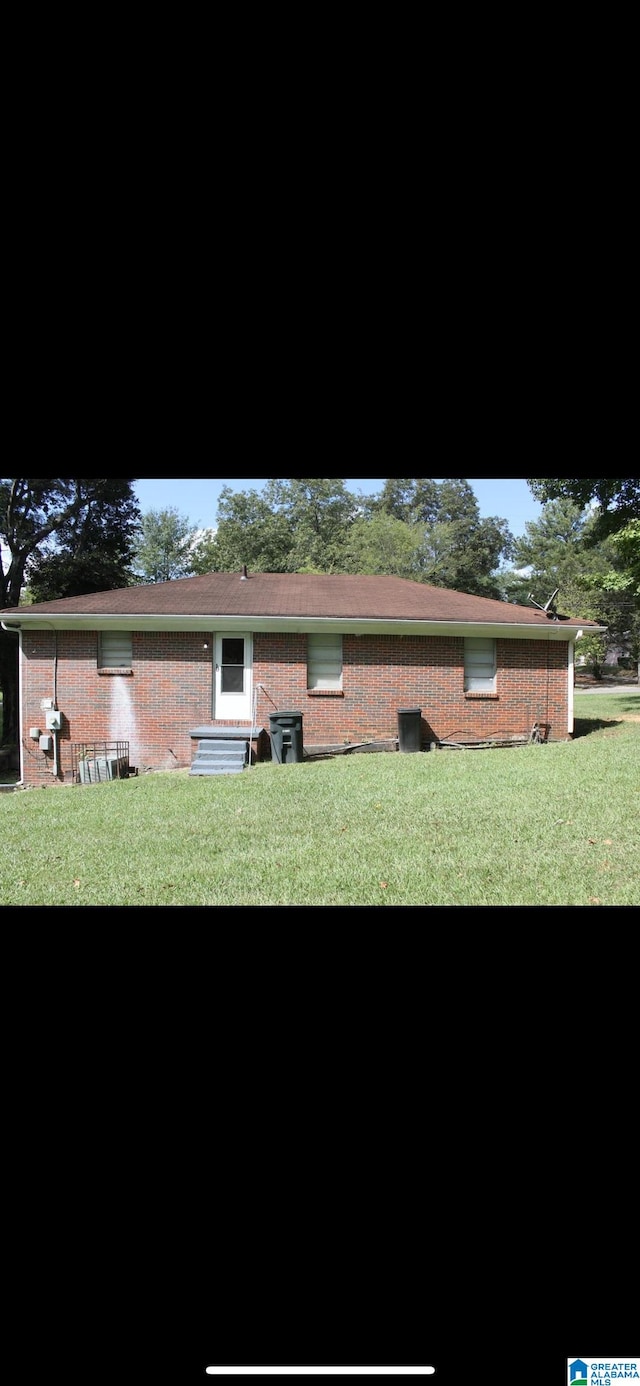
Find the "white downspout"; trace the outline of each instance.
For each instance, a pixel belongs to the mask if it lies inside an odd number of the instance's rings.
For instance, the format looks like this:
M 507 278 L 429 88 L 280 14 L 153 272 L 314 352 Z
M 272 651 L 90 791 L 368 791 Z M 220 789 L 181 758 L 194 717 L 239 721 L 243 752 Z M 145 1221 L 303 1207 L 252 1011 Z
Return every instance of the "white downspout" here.
M 57 645 L 57 629 L 54 623 L 43 618 L 43 623 L 50 625 L 54 633 L 54 655 L 53 678 L 53 706 L 54 710 L 58 710 L 57 691 L 57 666 L 58 662 Z M 59 733 L 52 727 L 53 749 L 53 774 L 57 780 L 59 767 L 58 761 L 59 747 L 57 738 Z
M 575 639 L 569 642 L 568 679 L 568 734 L 573 737 L 574 729 L 574 695 L 575 673 L 575 642 L 584 633 L 580 629 L 576 634 Z
M 22 714 L 23 701 L 22 658 L 22 639 L 23 633 L 21 624 L 7 625 L 4 619 L 0 618 L 1 627 L 8 631 L 17 631 L 19 635 L 19 680 L 18 687 L 19 709 L 20 778 L 21 784 L 24 776 L 23 755 L 23 737 Z M 57 709 L 57 629 L 53 622 L 43 620 L 43 624 L 49 624 L 54 632 L 54 662 L 53 685 L 53 707 Z M 53 748 L 53 775 L 58 778 L 59 765 L 58 732 L 52 728 Z

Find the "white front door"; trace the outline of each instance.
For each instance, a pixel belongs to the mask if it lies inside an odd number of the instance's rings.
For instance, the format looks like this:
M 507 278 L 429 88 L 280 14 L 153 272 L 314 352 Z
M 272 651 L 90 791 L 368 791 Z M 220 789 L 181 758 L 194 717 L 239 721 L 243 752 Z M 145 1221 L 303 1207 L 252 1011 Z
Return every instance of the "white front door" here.
M 218 633 L 215 638 L 214 665 L 214 719 L 250 724 L 252 719 L 252 635 L 244 633 Z

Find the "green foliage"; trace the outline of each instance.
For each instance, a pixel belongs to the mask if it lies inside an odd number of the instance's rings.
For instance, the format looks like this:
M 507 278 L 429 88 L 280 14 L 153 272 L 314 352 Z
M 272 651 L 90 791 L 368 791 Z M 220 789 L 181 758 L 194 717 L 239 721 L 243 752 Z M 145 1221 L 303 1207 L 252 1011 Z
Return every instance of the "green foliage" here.
M 531 589 L 531 578 L 515 569 L 504 568 L 496 577 L 500 599 L 518 605 L 530 605 L 529 596 Z
M 481 520 L 477 501 L 469 483 L 463 479 L 446 479 L 439 482 L 432 479 L 411 479 L 387 480 L 381 496 L 380 506 L 383 511 L 413 528 L 419 540 L 415 555 L 417 570 L 411 575 L 423 582 L 487 597 L 501 598 L 503 594 L 497 572 L 501 559 L 511 555 L 513 540 L 506 521 L 495 517 Z
M 377 504 L 378 507 L 391 516 L 408 524 L 432 524 L 438 519 L 440 506 L 438 484 L 435 480 L 426 478 L 412 479 L 391 479 L 386 480 Z
M 502 594 L 496 571 L 500 553 L 509 548 L 510 538 L 505 521 L 477 521 L 470 524 L 467 519 L 444 519 L 422 526 L 422 537 L 419 552 L 420 573 L 416 576 L 425 583 L 482 596 L 499 599 Z
M 240 572 L 245 564 L 249 570 L 256 572 L 286 572 L 292 543 L 291 528 L 286 515 L 275 513 L 268 500 L 257 491 L 235 492 L 229 487 L 224 487 L 219 495 L 216 533 L 195 546 L 192 558 L 193 571 L 197 574 L 209 572 Z
M 195 540 L 191 552 L 191 571 L 194 576 L 225 570 L 220 558 L 217 537 L 215 529 L 208 529 L 202 536 Z
M 605 542 L 594 548 L 588 548 L 585 542 L 594 522 L 590 516 L 565 499 L 546 504 L 538 521 L 526 523 L 526 535 L 516 540 L 514 546 L 515 575 L 526 569 L 528 590 L 540 604 L 544 604 L 555 589 L 559 587 L 558 609 L 566 614 L 598 619 L 586 607 L 584 594 L 589 576 L 607 572 L 611 558 Z
M 424 536 L 424 526 L 417 524 L 409 524 L 390 513 L 381 512 L 369 518 L 356 519 L 350 528 L 344 541 L 340 561 L 340 571 L 344 573 L 390 575 L 412 580 L 420 580 L 422 571 L 421 567 Z
M 26 579 L 29 601 L 44 601 L 127 585 L 131 578 L 131 557 L 141 515 L 129 479 L 13 479 L 0 479 L 0 541 L 10 557 L 0 559 L 0 607 L 16 607 L 21 603 Z M 0 681 L 5 703 L 5 737 L 16 741 L 18 726 L 17 701 L 17 637 L 0 630 Z
M 545 503 L 539 521 L 527 523 L 525 536 L 516 540 L 514 547 L 515 568 L 503 576 L 504 589 L 509 598 L 527 602 L 529 592 L 542 605 L 558 587 L 557 610 L 564 614 L 593 620 L 607 628 L 602 634 L 583 636 L 576 651 L 588 656 L 589 666 L 598 674 L 609 650 L 617 648 L 634 653 L 640 640 L 639 541 L 640 521 L 632 521 L 616 533 L 597 539 L 598 523 L 596 516 L 563 496 Z
M 455 522 L 466 525 L 471 529 L 478 523 L 479 513 L 477 500 L 470 484 L 464 479 L 445 479 L 436 484 L 436 515 L 433 517 L 441 522 Z M 418 487 L 417 494 L 421 492 Z
M 595 523 L 587 540 L 587 544 L 597 544 L 603 539 L 625 527 L 629 522 L 640 517 L 640 478 L 604 479 L 585 478 L 571 479 L 545 478 L 541 479 L 527 479 L 527 483 L 536 499 L 544 504 L 552 500 L 565 499 L 583 511 L 592 504 L 597 507 L 594 518 Z
M 0 564 L 0 606 L 18 606 L 26 576 L 33 601 L 44 601 L 128 584 L 133 547 L 139 524 L 140 512 L 129 479 L 74 479 L 0 479 L 0 539 L 10 555 L 8 567 Z
M 580 657 L 585 659 L 584 667 L 587 672 L 591 673 L 596 680 L 601 680 L 603 675 L 608 644 L 604 635 L 592 634 L 586 634 L 581 637 L 576 645 L 576 654 Z
M 634 595 L 640 597 L 640 519 L 633 519 L 612 537 L 612 543 L 617 553 L 618 559 L 623 571 L 617 574 L 610 574 L 611 580 L 620 579 L 615 585 L 620 589 L 630 590 Z
M 525 523 L 525 535 L 515 540 L 513 551 L 513 563 L 517 568 L 530 567 L 532 580 L 542 579 L 545 583 L 553 578 L 555 586 L 564 572 L 576 572 L 581 565 L 580 547 L 589 522 L 588 514 L 569 501 L 563 499 L 550 502 L 544 506 L 539 520 Z
M 477 502 L 469 484 L 464 480 L 386 479 L 379 496 L 357 496 L 346 490 L 344 481 L 336 478 L 268 479 L 263 492 L 236 493 L 225 487 L 220 496 L 217 528 L 214 538 L 194 552 L 194 571 L 239 571 L 244 563 L 255 572 L 373 573 L 395 575 L 492 597 L 502 596 L 496 573 L 501 557 L 510 555 L 513 540 L 505 520 L 495 518 L 480 520 Z
M 173 506 L 159 511 L 149 510 L 142 517 L 142 534 L 135 551 L 134 566 L 136 574 L 143 583 L 163 582 L 192 575 L 194 571 L 193 562 L 193 551 L 198 529 Z
M 290 545 L 286 561 L 286 571 L 293 572 L 308 570 L 329 573 L 340 571 L 345 537 L 357 516 L 356 498 L 346 490 L 343 479 L 327 478 L 302 478 L 298 479 L 269 479 L 266 485 L 266 499 L 269 506 L 286 526 Z

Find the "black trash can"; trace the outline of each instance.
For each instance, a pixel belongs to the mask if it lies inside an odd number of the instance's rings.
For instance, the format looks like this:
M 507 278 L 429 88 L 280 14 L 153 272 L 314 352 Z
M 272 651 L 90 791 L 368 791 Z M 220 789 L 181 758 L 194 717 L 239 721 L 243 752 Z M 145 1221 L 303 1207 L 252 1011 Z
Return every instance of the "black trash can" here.
M 302 724 L 303 714 L 299 711 L 284 711 L 269 714 L 270 724 L 270 735 L 273 760 L 279 763 L 298 762 L 303 761 L 303 741 Z
M 421 708 L 397 708 L 398 727 L 399 752 L 419 752 L 421 748 Z

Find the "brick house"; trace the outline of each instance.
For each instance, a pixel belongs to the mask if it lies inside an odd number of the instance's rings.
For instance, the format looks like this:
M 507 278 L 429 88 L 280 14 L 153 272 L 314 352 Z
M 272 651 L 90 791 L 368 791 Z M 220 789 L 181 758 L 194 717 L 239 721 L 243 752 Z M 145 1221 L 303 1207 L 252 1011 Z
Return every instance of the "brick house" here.
M 242 733 L 253 760 L 271 755 L 269 714 L 291 708 L 301 712 L 305 755 L 320 747 L 397 739 L 399 708 L 419 707 L 421 746 L 452 738 L 459 741 L 526 736 L 537 722 L 547 740 L 570 740 L 573 734 L 574 646 L 582 630 L 600 631 L 596 623 L 392 577 L 248 573 L 244 570 L 95 593 L 0 611 L 3 627 L 20 631 L 20 782 L 27 786 L 78 779 L 73 749 L 83 743 L 126 741 L 132 767 L 159 770 L 193 766 L 196 734 Z

